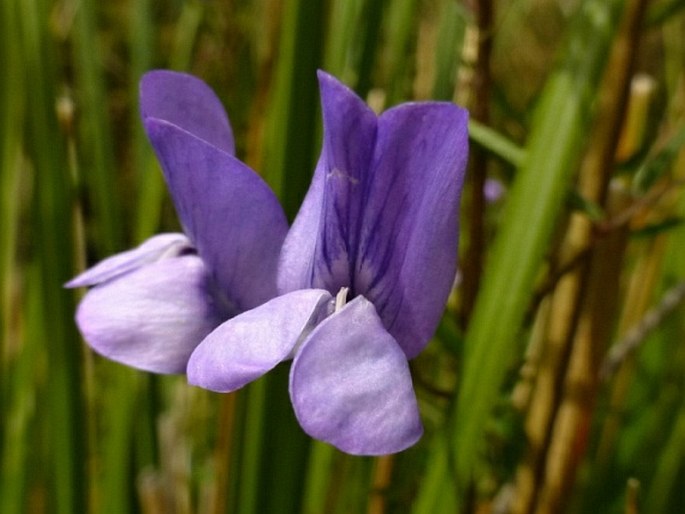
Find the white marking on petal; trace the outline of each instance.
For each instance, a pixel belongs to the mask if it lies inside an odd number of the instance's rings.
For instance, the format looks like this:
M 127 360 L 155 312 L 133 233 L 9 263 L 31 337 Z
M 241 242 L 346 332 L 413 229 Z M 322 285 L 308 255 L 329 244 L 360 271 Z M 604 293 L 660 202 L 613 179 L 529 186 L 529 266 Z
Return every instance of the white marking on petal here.
M 334 168 L 328 173 L 327 178 L 340 178 L 348 181 L 355 186 L 359 184 L 359 179 L 352 176 L 348 173 L 344 171 L 337 168 Z

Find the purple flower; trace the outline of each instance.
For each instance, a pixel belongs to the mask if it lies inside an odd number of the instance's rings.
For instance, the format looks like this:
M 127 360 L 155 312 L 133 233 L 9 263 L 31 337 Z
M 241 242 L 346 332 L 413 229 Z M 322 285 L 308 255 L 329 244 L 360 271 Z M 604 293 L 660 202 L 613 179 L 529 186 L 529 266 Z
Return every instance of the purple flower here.
M 352 454 L 384 454 L 400 451 L 415 443 L 421 435 L 422 427 L 407 361 L 420 353 L 435 331 L 455 277 L 458 237 L 458 207 L 467 155 L 467 112 L 451 103 L 406 103 L 377 116 L 351 91 L 326 73 L 320 73 L 325 142 L 310 189 L 285 241 L 280 259 L 278 278 L 280 296 L 223 323 L 200 344 L 190 358 L 187 371 L 189 382 L 216 391 L 232 391 L 263 374 L 285 359 L 293 358 L 290 374 L 290 395 L 296 415 L 305 432 Z
M 149 239 L 137 248 L 108 258 L 69 282 L 68 287 L 93 286 L 78 306 L 77 323 L 86 341 L 102 355 L 133 367 L 160 373 L 184 373 L 190 355 L 203 338 L 227 319 L 256 307 L 275 296 L 278 257 L 287 229 L 287 222 L 277 199 L 257 174 L 235 158 L 233 137 L 228 119 L 218 99 L 205 83 L 189 75 L 167 71 L 153 71 L 142 77 L 140 93 L 141 109 L 145 129 L 160 162 L 185 234 L 162 234 Z

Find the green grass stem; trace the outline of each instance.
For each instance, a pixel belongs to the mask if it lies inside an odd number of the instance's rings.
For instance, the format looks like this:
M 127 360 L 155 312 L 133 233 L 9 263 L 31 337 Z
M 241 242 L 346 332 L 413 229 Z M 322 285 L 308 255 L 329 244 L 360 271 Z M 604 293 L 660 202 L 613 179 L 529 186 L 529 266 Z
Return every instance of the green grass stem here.
M 79 2 L 75 15 L 73 33 L 76 90 L 75 95 L 77 105 L 79 144 L 77 148 L 81 169 L 85 170 L 82 179 L 86 186 L 93 213 L 93 218 L 97 226 L 92 240 L 102 257 L 121 250 L 124 242 L 124 234 L 122 208 L 120 204 L 119 183 L 117 179 L 111 121 L 108 108 L 109 107 L 103 54 L 98 35 L 98 3 L 90 1 Z
M 270 113 L 265 144 L 266 152 L 264 163 L 265 177 L 279 197 L 288 217 L 293 219 L 308 188 L 314 167 L 317 148 L 315 137 L 317 132 L 319 96 L 316 69 L 321 65 L 325 20 L 325 8 L 323 0 L 286 0 L 280 38 L 280 49 L 272 93 Z
M 33 206 L 33 219 L 35 248 L 41 248 L 36 257 L 37 275 L 27 287 L 36 289 L 32 293 L 41 296 L 43 306 L 37 319 L 26 319 L 26 323 L 40 327 L 39 337 L 46 342 L 48 361 L 46 392 L 41 399 L 47 403 L 39 410 L 50 419 L 49 446 L 51 454 L 51 487 L 54 509 L 57 514 L 69 514 L 86 511 L 86 491 L 88 487 L 88 478 L 86 474 L 83 405 L 81 394 L 81 359 L 73 322 L 74 304 L 71 292 L 64 290 L 62 285 L 73 273 L 72 243 L 64 229 L 71 226 L 70 181 L 64 139 L 58 128 L 55 112 L 56 55 L 42 28 L 47 22 L 50 5 L 40 0 L 20 1 L 22 40 L 22 59 L 24 63 L 26 83 L 33 84 L 31 100 L 27 110 L 27 150 L 31 156 L 31 164 L 35 177 L 35 202 Z

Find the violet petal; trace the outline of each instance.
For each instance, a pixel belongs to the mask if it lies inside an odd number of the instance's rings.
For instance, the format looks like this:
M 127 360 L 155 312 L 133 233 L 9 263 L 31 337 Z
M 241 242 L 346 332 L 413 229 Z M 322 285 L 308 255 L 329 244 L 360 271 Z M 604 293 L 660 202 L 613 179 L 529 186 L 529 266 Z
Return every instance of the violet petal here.
M 239 315 L 223 323 L 204 339 L 191 356 L 187 369 L 188 383 L 219 392 L 229 392 L 240 388 L 264 374 L 288 357 L 296 345 L 327 312 L 327 307 L 332 299 L 328 291 L 309 289 L 297 291 L 275 298 L 260 306 Z
M 183 73 L 167 70 L 154 70 L 143 75 L 140 82 L 140 108 L 143 119 L 150 117 L 166 121 L 186 131 L 216 147 L 233 155 L 235 151 L 234 139 L 228 118 L 220 101 L 210 87 L 197 77 Z
M 155 262 L 93 288 L 85 295 L 78 308 L 76 318 L 84 338 L 92 348 L 105 357 L 139 369 L 160 373 L 181 373 L 185 371 L 187 360 L 194 349 L 223 319 L 209 290 L 207 271 L 200 258 L 194 255 L 187 255 Z
M 328 75 L 320 73 L 324 128 L 324 147 L 310 190 L 286 239 L 280 261 L 278 283 L 280 292 L 306 287 L 321 287 L 333 292 L 344 286 L 351 287 L 351 295 L 364 295 L 375 305 L 382 320 L 410 359 L 418 354 L 435 331 L 455 276 L 458 233 L 458 209 L 467 155 L 467 112 L 453 104 L 438 102 L 410 103 L 389 110 L 377 119 L 353 92 Z
M 468 150 L 467 112 L 453 104 L 434 102 L 401 105 L 380 115 L 374 158 L 364 199 L 365 209 L 355 267 L 354 293 L 366 296 L 375 306 L 385 326 L 402 347 L 408 359 L 416 356 L 423 348 L 436 329 L 452 286 L 456 270 L 460 198 Z
M 385 329 L 372 304 L 363 297 L 357 297 L 343 308 L 319 324 L 305 341 L 294 359 L 290 376 L 290 393 L 296 416 L 304 430 L 313 437 L 325 441 L 350 454 L 377 455 L 398 452 L 414 444 L 422 435 L 422 427 L 407 361 L 403 352 L 395 340 Z
M 324 136 L 322 152 L 314 176 L 312 184 L 284 244 L 279 271 L 279 290 L 283 292 L 308 287 L 321 287 L 333 292 L 351 284 L 352 264 L 357 243 L 358 228 L 361 221 L 364 197 L 361 192 L 365 182 L 367 170 L 372 157 L 376 130 L 376 116 L 351 90 L 329 75 L 319 72 L 324 124 Z
M 115 278 L 165 257 L 177 256 L 184 251 L 193 249 L 191 243 L 184 234 L 176 233 L 168 233 L 152 236 L 134 249 L 119 253 L 105 259 L 86 270 L 65 284 L 69 288 L 93 286 Z
M 168 122 L 148 117 L 145 122 L 146 130 L 161 163 L 177 211 L 186 231 L 229 302 L 237 313 L 252 308 L 276 295 L 276 269 L 281 246 L 288 228 L 284 213 L 274 194 L 257 174 L 236 158 Z

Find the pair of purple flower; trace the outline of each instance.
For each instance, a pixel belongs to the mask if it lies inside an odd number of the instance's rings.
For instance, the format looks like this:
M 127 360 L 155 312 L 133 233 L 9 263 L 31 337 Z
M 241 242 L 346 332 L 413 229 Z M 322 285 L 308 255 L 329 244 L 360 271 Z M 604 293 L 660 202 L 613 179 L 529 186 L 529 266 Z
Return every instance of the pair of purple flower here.
M 291 358 L 290 395 L 297 419 L 308 434 L 352 454 L 376 455 L 397 452 L 414 444 L 423 432 L 407 361 L 422 351 L 436 329 L 455 276 L 458 235 L 458 209 L 467 154 L 467 112 L 451 103 L 407 103 L 376 116 L 353 92 L 326 73 L 319 73 L 324 123 L 324 144 L 309 192 L 290 230 L 277 198 L 257 174 L 236 158 L 230 123 L 217 97 L 206 84 L 190 75 L 167 71 L 152 71 L 142 78 L 140 99 L 144 127 L 158 157 L 185 233 L 155 235 L 137 248 L 106 259 L 69 282 L 68 287 L 92 286 L 78 307 L 77 322 L 86 341 L 100 354 L 133 367 L 159 373 L 187 373 L 189 383 L 218 392 L 234 391 Z

